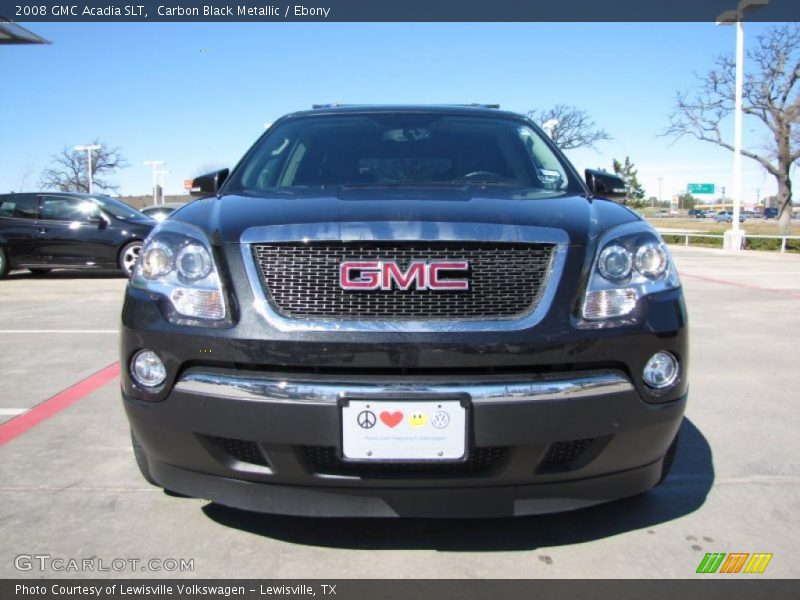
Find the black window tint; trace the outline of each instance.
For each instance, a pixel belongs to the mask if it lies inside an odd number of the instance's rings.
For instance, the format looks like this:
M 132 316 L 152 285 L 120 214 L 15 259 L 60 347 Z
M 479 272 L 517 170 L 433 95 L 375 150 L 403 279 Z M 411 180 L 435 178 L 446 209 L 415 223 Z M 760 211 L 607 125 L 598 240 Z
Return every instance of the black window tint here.
M 300 188 L 350 185 L 491 184 L 559 192 L 580 185 L 570 181 L 567 169 L 538 133 L 523 122 L 513 119 L 415 113 L 378 113 L 367 115 L 342 115 L 301 118 L 287 121 L 277 126 L 263 138 L 233 175 L 228 185 L 229 190 L 263 190 L 271 188 Z
M 36 200 L 35 196 L 29 196 L 28 195 L 14 195 L 0 196 L 0 217 L 6 217 L 32 219 L 36 219 Z
M 60 196 L 43 196 L 41 207 L 41 218 L 48 220 L 77 221 L 86 221 L 99 214 L 99 210 L 93 202 L 84 199 Z

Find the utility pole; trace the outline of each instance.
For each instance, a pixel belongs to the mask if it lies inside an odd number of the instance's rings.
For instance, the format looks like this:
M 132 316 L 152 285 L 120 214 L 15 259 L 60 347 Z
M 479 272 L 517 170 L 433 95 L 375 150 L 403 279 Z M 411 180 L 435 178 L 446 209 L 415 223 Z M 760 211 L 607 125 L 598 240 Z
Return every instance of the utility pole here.
M 92 151 L 101 149 L 101 145 L 95 144 L 91 145 L 75 146 L 75 151 L 87 151 L 88 179 L 88 193 L 91 194 L 93 193 L 93 184 L 92 161 Z
M 164 176 L 171 171 L 162 169 L 155 172 L 160 176 L 161 203 L 163 204 L 165 203 L 164 184 Z
M 164 161 L 144 161 L 143 164 L 147 166 L 151 166 L 152 170 L 152 179 L 153 201 L 153 205 L 157 205 L 157 176 L 156 172 L 158 167 L 165 164 Z
M 725 232 L 723 245 L 726 250 L 735 252 L 741 250 L 744 242 L 744 233 L 741 229 L 739 221 L 742 187 L 742 174 L 741 169 L 743 126 L 743 98 L 744 36 L 743 21 L 745 12 L 756 10 L 768 4 L 769 0 L 739 0 L 737 9 L 725 11 L 717 17 L 717 25 L 736 25 L 736 39 L 734 121 L 734 153 L 733 176 L 733 209 L 731 230 Z
M 662 185 L 663 177 L 658 177 L 659 187 L 659 191 L 658 200 L 659 206 L 662 201 Z

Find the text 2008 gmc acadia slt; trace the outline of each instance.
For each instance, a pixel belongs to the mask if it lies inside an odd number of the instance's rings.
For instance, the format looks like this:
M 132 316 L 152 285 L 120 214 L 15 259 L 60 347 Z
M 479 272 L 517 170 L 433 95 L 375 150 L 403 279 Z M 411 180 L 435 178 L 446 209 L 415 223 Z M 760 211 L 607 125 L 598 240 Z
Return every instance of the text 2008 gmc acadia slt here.
M 646 222 L 618 202 L 622 180 L 601 171 L 587 171 L 585 181 L 538 127 L 523 117 L 488 106 L 333 106 L 286 115 L 269 128 L 235 167 L 195 179 L 195 192 L 206 195 L 173 213 L 147 239 L 127 291 L 122 317 L 122 391 L 139 466 L 146 480 L 172 491 L 243 509 L 286 514 L 324 516 L 476 517 L 533 514 L 573 509 L 645 492 L 665 478 L 672 462 L 687 395 L 687 318 L 678 274 L 662 239 Z

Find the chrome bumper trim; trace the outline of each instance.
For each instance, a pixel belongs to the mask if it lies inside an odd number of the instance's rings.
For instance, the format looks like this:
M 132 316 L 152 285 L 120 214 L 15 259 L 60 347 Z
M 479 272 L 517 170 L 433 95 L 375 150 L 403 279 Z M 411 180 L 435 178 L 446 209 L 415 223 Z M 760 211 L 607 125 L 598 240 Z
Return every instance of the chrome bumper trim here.
M 492 378 L 491 382 L 472 377 L 460 377 L 457 383 L 453 377 L 409 377 L 401 380 L 388 378 L 384 381 L 376 381 L 377 377 L 352 377 L 305 375 L 292 379 L 269 373 L 232 375 L 228 372 L 195 368 L 184 373 L 173 389 L 178 392 L 242 400 L 312 404 L 335 404 L 344 396 L 367 395 L 371 396 L 426 395 L 469 395 L 475 404 L 557 400 L 612 394 L 633 391 L 633 386 L 622 372 L 610 370 L 529 376 L 513 375 Z

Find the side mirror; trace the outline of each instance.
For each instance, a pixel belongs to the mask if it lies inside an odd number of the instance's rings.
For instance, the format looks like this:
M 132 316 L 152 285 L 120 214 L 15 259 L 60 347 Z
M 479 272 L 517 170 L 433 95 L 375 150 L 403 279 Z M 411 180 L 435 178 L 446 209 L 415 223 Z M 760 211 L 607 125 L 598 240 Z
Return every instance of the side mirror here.
M 196 177 L 193 181 L 190 190 L 190 195 L 194 197 L 202 197 L 216 194 L 219 190 L 229 174 L 228 168 Z
M 590 169 L 586 169 L 585 172 L 586 183 L 593 195 L 624 203 L 627 196 L 624 180 L 619 176 L 603 171 Z
M 96 225 L 101 230 L 107 228 L 108 222 L 105 217 L 105 216 L 101 214 L 91 216 L 87 219 L 88 223 Z

